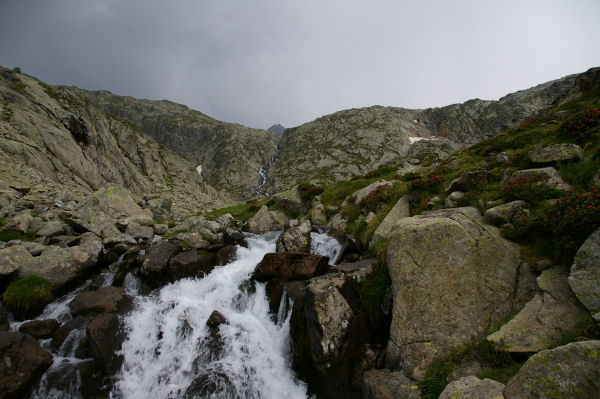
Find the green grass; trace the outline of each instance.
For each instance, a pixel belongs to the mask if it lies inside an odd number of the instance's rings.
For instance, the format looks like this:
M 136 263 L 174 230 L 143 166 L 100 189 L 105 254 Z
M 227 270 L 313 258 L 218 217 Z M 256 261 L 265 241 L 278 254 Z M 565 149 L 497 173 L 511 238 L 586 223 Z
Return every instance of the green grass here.
M 214 219 L 222 215 L 229 213 L 236 219 L 239 220 L 246 221 L 254 216 L 262 206 L 268 202 L 268 200 L 264 199 L 262 200 L 254 200 L 224 208 L 217 209 L 207 213 L 205 216 L 209 219 Z
M 21 94 L 25 94 L 25 90 L 26 86 L 23 82 L 19 80 L 14 80 L 9 87 L 13 90 Z
M 36 237 L 36 232 L 31 232 L 23 233 L 16 230 L 9 229 L 5 230 L 0 230 L 0 241 L 20 240 L 23 241 L 33 241 Z
M 576 188 L 580 189 L 588 186 L 593 183 L 593 179 L 595 175 L 600 169 L 600 162 L 597 160 L 585 160 L 583 161 L 560 164 L 557 168 L 561 175 L 565 180 Z
M 15 281 L 9 285 L 3 295 L 2 299 L 8 310 L 12 311 L 17 318 L 21 318 L 34 317 L 42 311 L 45 306 L 53 300 L 51 285 L 46 279 L 36 276 L 31 276 Z
M 3 106 L 0 114 L 0 118 L 5 122 L 8 123 L 12 120 L 14 113 L 13 111 L 10 103 L 6 102 Z

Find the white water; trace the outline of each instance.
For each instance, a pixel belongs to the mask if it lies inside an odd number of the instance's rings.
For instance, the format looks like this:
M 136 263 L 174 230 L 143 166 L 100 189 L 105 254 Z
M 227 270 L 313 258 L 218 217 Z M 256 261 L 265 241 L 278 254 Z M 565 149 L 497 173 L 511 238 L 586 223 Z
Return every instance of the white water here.
M 265 236 L 251 236 L 247 238 L 249 248 L 238 247 L 238 260 L 218 268 L 202 279 L 184 279 L 164 287 L 151 296 L 136 298 L 136 309 L 124 319 L 128 339 L 123 343 L 124 364 L 113 392 L 113 397 L 132 399 L 163 398 L 182 398 L 196 377 L 201 377 L 204 384 L 209 383 L 216 387 L 210 398 L 306 398 L 306 386 L 294 377 L 291 367 L 291 348 L 289 336 L 289 316 L 280 325 L 271 322 L 264 284 L 256 284 L 256 292 L 243 288 L 249 286 L 248 281 L 257 264 L 266 253 L 275 251 L 276 233 Z M 219 310 L 229 321 L 230 325 L 220 325 L 218 337 L 211 336 L 206 322 L 213 310 Z
M 334 265 L 336 260 L 339 255 L 341 248 L 340 243 L 334 238 L 325 233 L 311 232 L 311 253 L 329 256 L 329 264 Z

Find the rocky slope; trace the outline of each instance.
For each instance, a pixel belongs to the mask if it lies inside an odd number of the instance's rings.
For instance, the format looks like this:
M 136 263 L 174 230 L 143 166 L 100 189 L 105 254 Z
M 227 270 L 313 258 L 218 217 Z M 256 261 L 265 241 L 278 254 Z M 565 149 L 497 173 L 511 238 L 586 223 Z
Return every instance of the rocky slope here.
M 363 174 L 404 156 L 411 155 L 411 143 L 420 138 L 438 138 L 432 144 L 450 144 L 455 147 L 463 147 L 494 136 L 500 132 L 516 125 L 554 104 L 579 95 L 579 75 L 572 75 L 506 96 L 497 101 L 470 100 L 462 104 L 455 104 L 440 108 L 420 110 L 376 106 L 366 108 L 346 110 L 322 117 L 295 128 L 287 129 L 281 141 L 281 153 L 270 174 L 271 190 L 278 193 L 302 181 L 312 181 L 329 182 L 345 180 L 353 176 Z
M 108 183 L 114 183 L 128 188 L 138 195 L 155 196 L 172 199 L 175 212 L 192 213 L 207 206 L 214 207 L 231 201 L 229 195 L 218 191 L 206 183 L 196 171 L 196 166 L 146 135 L 130 123 L 118 117 L 106 113 L 76 94 L 77 90 L 49 86 L 27 75 L 2 68 L 0 72 L 0 92 L 2 115 L 0 122 L 0 189 L 10 196 L 17 191 L 21 193 L 54 193 L 55 200 L 80 199 Z
M 202 175 L 210 185 L 228 191 L 236 200 L 244 200 L 253 195 L 260 181 L 259 169 L 266 165 L 276 151 L 277 134 L 266 131 L 218 121 L 188 107 L 168 101 L 160 101 L 142 100 L 116 95 L 106 91 L 91 92 L 75 88 L 61 88 L 98 107 L 107 113 L 127 120 L 159 143 L 171 149 L 195 165 L 201 165 Z

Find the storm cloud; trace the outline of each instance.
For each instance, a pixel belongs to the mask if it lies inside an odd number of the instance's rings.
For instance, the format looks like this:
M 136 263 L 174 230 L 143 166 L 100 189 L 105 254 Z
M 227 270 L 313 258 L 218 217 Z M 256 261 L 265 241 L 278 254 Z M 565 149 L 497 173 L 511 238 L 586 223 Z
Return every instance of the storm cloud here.
M 102 89 L 139 98 L 166 99 L 185 104 L 220 120 L 262 128 L 278 123 L 291 127 L 338 110 L 379 104 L 415 108 L 442 106 L 473 98 L 496 99 L 508 93 L 600 65 L 600 3 L 596 0 L 460 1 L 259 0 L 177 1 L 143 0 L 3 0 L 0 5 L 0 65 L 7 67 L 19 66 L 24 72 L 53 84 L 73 85 L 92 90 Z

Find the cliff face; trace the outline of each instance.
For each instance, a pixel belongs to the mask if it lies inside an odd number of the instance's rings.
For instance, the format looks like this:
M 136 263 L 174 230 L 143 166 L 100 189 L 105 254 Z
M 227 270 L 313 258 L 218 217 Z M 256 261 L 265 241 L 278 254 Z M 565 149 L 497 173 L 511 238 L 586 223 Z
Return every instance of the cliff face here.
M 120 96 L 104 91 L 91 92 L 75 88 L 65 88 L 70 92 L 108 113 L 127 120 L 160 144 L 164 145 L 194 164 L 202 166 L 202 175 L 209 184 L 227 191 L 237 200 L 247 199 L 255 192 L 260 180 L 259 169 L 268 162 L 275 152 L 277 135 L 271 132 L 218 121 L 199 112 L 169 101 L 138 100 L 131 97 Z
M 106 113 L 77 95 L 77 90 L 50 86 L 24 74 L 0 68 L 0 98 L 1 104 L 0 133 L 0 189 L 8 191 L 15 189 L 27 192 L 45 192 L 53 190 L 68 190 L 71 196 L 82 197 L 108 183 L 114 183 L 127 187 L 137 194 L 156 194 L 173 199 L 174 211 L 193 212 L 207 206 L 217 206 L 231 201 L 229 195 L 215 189 L 204 181 L 195 169 L 196 165 L 179 156 L 170 149 L 157 143 L 128 121 Z

